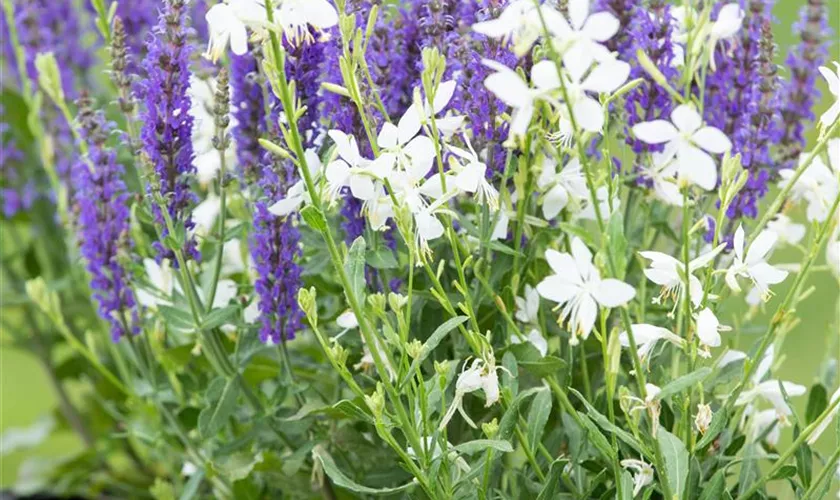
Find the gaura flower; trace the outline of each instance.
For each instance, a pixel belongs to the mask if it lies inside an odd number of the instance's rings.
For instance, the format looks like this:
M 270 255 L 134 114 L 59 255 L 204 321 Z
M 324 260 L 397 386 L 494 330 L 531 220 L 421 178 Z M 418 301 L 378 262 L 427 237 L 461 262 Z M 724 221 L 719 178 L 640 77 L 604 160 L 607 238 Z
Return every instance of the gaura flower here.
M 716 256 L 726 247 L 722 244 L 716 248 L 700 256 L 689 262 L 689 277 L 683 277 L 684 263 L 669 255 L 660 252 L 650 251 L 639 252 L 641 256 L 651 261 L 651 267 L 644 270 L 645 276 L 655 283 L 662 286 L 662 290 L 658 298 L 654 298 L 654 303 L 661 303 L 664 298 L 672 298 L 675 302 L 675 307 L 681 301 L 686 289 L 686 278 L 691 300 L 695 308 L 702 302 L 704 292 L 701 282 L 693 273 L 697 270 L 709 265 Z
M 142 306 L 154 309 L 159 305 L 166 305 L 171 303 L 175 283 L 171 267 L 169 261 L 165 259 L 159 264 L 153 259 L 145 258 L 143 262 L 149 286 L 145 286 L 137 289 L 137 301 Z
M 617 195 L 610 197 L 610 192 L 608 186 L 601 186 L 596 191 L 597 202 L 601 217 L 605 220 L 609 219 L 614 212 L 620 208 L 620 199 Z M 595 209 L 595 204 L 588 195 L 583 201 L 583 205 L 580 211 L 576 215 L 577 218 L 585 220 L 597 220 L 597 213 Z
M 651 154 L 652 165 L 649 167 L 642 165 L 641 170 L 645 178 L 650 180 L 653 185 L 654 193 L 659 200 L 670 205 L 681 207 L 683 203 L 683 197 L 680 192 L 679 186 L 676 180 L 677 168 L 676 162 L 674 158 L 667 158 L 662 152 L 655 152 Z
M 540 302 L 540 297 L 537 289 L 525 284 L 525 290 L 524 297 L 514 297 L 516 307 L 515 318 L 525 324 L 537 324 L 539 319 L 538 315 Z
M 549 5 L 541 5 L 538 11 L 532 0 L 514 0 L 504 9 L 498 18 L 477 23 L 472 26 L 473 30 L 488 37 L 501 40 L 506 43 L 511 42 L 513 51 L 517 57 L 521 57 L 527 53 L 543 33 L 543 29 L 540 14 L 545 20 L 546 24 L 549 28 L 566 22 L 562 15 Z
M 741 28 L 745 15 L 745 13 L 737 3 L 730 3 L 721 8 L 716 21 L 712 24 L 709 36 L 709 43 L 710 65 L 712 70 L 716 71 L 714 52 L 719 41 L 728 39 L 734 36 Z
M 828 140 L 827 149 L 828 164 L 820 157 L 815 157 L 810 165 L 802 174 L 791 189 L 791 197 L 796 200 L 805 200 L 808 206 L 806 214 L 809 221 L 825 221 L 829 215 L 829 210 L 840 189 L 840 139 Z M 789 183 L 795 174 L 795 169 L 786 169 L 779 172 L 782 179 L 779 184 L 782 188 Z M 800 169 L 810 155 L 810 154 L 802 154 L 800 158 Z
M 535 108 L 535 101 L 542 99 L 550 99 L 550 94 L 559 87 L 556 66 L 549 61 L 543 61 L 533 66 L 531 76 L 535 88 L 531 88 L 528 84 L 515 70 L 495 61 L 486 59 L 482 61 L 486 66 L 495 71 L 485 79 L 485 87 L 499 99 L 507 105 L 513 108 L 510 126 L 510 135 L 516 137 L 525 135 L 530 124 Z
M 651 465 L 646 463 L 642 460 L 632 459 L 625 459 L 620 462 L 622 467 L 633 472 L 633 483 L 634 485 L 632 495 L 634 497 L 638 495 L 644 487 L 652 483 L 654 478 L 654 469 Z
M 489 362 L 475 358 L 471 364 L 465 361 L 462 371 L 456 382 L 455 396 L 450 405 L 439 426 L 441 430 L 448 424 L 455 412 L 457 410 L 471 427 L 476 428 L 475 424 L 463 409 L 463 395 L 474 392 L 480 389 L 484 391 L 486 400 L 485 407 L 489 407 L 499 400 L 500 394 L 498 383 L 497 370 L 505 368 L 495 366 L 495 360 L 491 356 Z
M 575 237 L 571 244 L 572 253 L 561 253 L 551 249 L 547 250 L 545 256 L 554 274 L 546 278 L 538 284 L 537 291 L 543 297 L 554 302 L 563 307 L 560 316 L 560 321 L 566 321 L 571 334 L 570 344 L 577 345 L 579 336 L 586 340 L 594 325 L 599 307 L 612 308 L 624 305 L 635 297 L 635 288 L 621 281 L 614 279 L 602 279 L 598 270 L 592 263 L 592 254 L 586 246 L 579 238 Z
M 542 210 L 545 220 L 552 220 L 565 208 L 571 198 L 579 200 L 585 199 L 588 195 L 586 182 L 579 159 L 574 157 L 564 166 L 560 172 L 556 172 L 556 162 L 550 157 L 543 160 L 541 173 L 537 181 L 538 188 L 546 193 L 542 196 Z
M 767 224 L 767 228 L 778 236 L 778 241 L 791 245 L 796 245 L 803 239 L 806 233 L 806 227 L 802 224 L 794 223 L 792 219 L 786 215 L 782 214 L 778 214 L 774 219 L 770 220 Z
M 739 406 L 751 403 L 759 398 L 763 399 L 772 404 L 778 417 L 784 421 L 792 413 L 785 400 L 781 387 L 783 387 L 786 394 L 790 397 L 794 397 L 804 395 L 807 387 L 791 382 L 772 379 L 759 383 L 749 390 L 742 392 L 736 401 L 736 406 Z
M 295 44 L 302 40 L 313 41 L 309 30 L 310 26 L 321 31 L 328 29 L 337 25 L 339 20 L 337 11 L 328 0 L 275 0 L 280 2 L 274 19 L 281 27 L 286 37 Z
M 695 417 L 695 425 L 698 431 L 702 434 L 706 433 L 712 420 L 713 416 L 710 404 L 697 404 L 697 413 Z
M 546 340 L 542 335 L 538 329 L 534 328 L 529 331 L 529 332 L 525 339 L 529 343 L 539 352 L 541 356 L 545 356 L 548 351 L 548 344 Z M 514 333 L 510 337 L 511 344 L 518 344 L 524 342 Z
M 284 217 L 296 212 L 300 209 L 302 205 L 310 200 L 304 179 L 301 178 L 292 185 L 288 190 L 285 197 L 268 208 L 269 212 L 280 217 Z M 312 178 L 313 182 L 317 182 L 320 177 L 323 166 L 317 154 L 314 149 L 305 151 L 306 164 Z
M 639 356 L 643 361 L 648 360 L 650 354 L 660 340 L 663 340 L 671 343 L 678 347 L 683 347 L 686 341 L 673 333 L 668 329 L 648 324 L 633 324 L 631 326 L 633 335 Z M 619 333 L 619 341 L 621 346 L 626 348 L 630 346 L 630 339 L 627 331 Z
M 739 225 L 734 236 L 733 242 L 735 257 L 733 262 L 726 273 L 726 283 L 735 292 L 741 291 L 737 278 L 742 277 L 750 278 L 760 293 L 763 300 L 769 300 L 770 294 L 769 286 L 782 282 L 789 273 L 772 266 L 765 261 L 777 238 L 777 234 L 769 230 L 762 231 L 744 254 L 745 238 L 743 226 Z
M 610 58 L 605 59 L 589 71 L 592 62 L 573 58 L 568 62 L 564 62 L 564 66 L 567 72 L 568 80 L 566 87 L 567 96 L 570 102 L 575 123 L 584 130 L 595 133 L 599 133 L 603 130 L 604 118 L 604 111 L 600 102 L 586 93 L 608 94 L 613 92 L 626 82 L 631 70 L 630 65 L 626 62 Z M 543 85 L 557 88 L 561 86 L 555 69 L 553 73 L 548 70 L 541 70 L 548 77 L 553 76 L 553 80 L 546 81 Z M 537 64 L 549 65 L 554 69 L 554 64 L 549 61 L 544 61 Z M 610 14 L 605 11 L 600 14 Z
M 703 125 L 702 118 L 693 106 L 685 104 L 675 108 L 671 115 L 672 122 L 657 120 L 637 124 L 632 129 L 635 136 L 641 141 L 651 144 L 665 144 L 662 161 L 666 161 L 676 157 L 676 170 L 681 181 L 693 183 L 707 190 L 713 190 L 717 184 L 717 168 L 714 160 L 709 153 L 722 154 L 731 149 L 732 143 L 718 128 Z
M 421 96 L 420 89 L 416 90 L 414 104 L 408 108 L 401 119 L 399 127 L 401 131 L 405 129 L 413 131 L 412 136 L 417 134 L 422 126 L 430 126 L 433 116 L 436 129 L 445 137 L 449 137 L 459 129 L 465 120 L 465 116 L 447 116 L 437 117 L 450 104 L 457 87 L 457 82 L 449 79 L 438 86 L 432 103 L 430 104 L 426 98 Z
M 707 358 L 711 356 L 708 350 L 709 347 L 719 347 L 721 344 L 720 332 L 730 331 L 731 327 L 721 325 L 718 319 L 712 310 L 708 308 L 705 308 L 697 315 L 696 322 L 697 333 L 700 343 L 704 348 L 699 354 L 703 357 Z
M 233 54 L 244 55 L 248 50 L 248 28 L 255 29 L 263 29 L 267 24 L 267 15 L 265 6 L 261 0 L 227 0 L 210 8 L 205 15 L 209 31 L 209 42 L 205 57 L 214 62 L 218 60 L 230 44 Z
M 834 96 L 834 102 L 830 108 L 820 116 L 820 122 L 825 128 L 833 125 L 840 115 L 840 63 L 833 62 L 836 69 L 833 73 L 828 67 L 822 66 L 818 69 L 826 81 L 828 85 L 830 93 Z
M 560 42 L 563 62 L 565 66 L 575 65 L 583 68 L 584 72 L 595 61 L 604 61 L 611 57 L 609 51 L 602 43 L 611 39 L 618 31 L 620 27 L 620 22 L 612 13 L 605 11 L 589 14 L 590 0 L 568 0 L 568 8 L 570 24 L 561 16 L 562 21 L 550 27 Z
M 478 155 L 473 148 L 469 139 L 464 135 L 464 141 L 469 151 L 450 145 L 446 148 L 465 163 L 460 163 L 452 158 L 449 164 L 460 168 L 454 178 L 454 184 L 463 192 L 475 194 L 479 202 L 487 205 L 491 211 L 496 211 L 499 206 L 499 193 L 487 180 L 486 172 L 487 168 L 486 164 L 478 159 Z

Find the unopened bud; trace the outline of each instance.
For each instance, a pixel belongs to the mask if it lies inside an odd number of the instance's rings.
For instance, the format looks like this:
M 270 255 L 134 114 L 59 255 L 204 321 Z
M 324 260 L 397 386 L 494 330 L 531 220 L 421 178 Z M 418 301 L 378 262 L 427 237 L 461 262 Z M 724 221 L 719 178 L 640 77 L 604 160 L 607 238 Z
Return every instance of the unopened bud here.
M 499 425 L 497 419 L 493 418 L 490 422 L 482 423 L 481 426 L 483 432 L 488 439 L 494 439 L 497 434 L 499 430 Z
M 306 316 L 309 322 L 313 327 L 317 327 L 318 322 L 317 305 L 317 293 L 314 287 L 310 287 L 309 289 L 301 288 L 298 294 L 298 304 Z
M 695 425 L 698 431 L 702 434 L 706 433 L 712 420 L 713 414 L 710 405 L 706 404 L 698 404 L 698 410 L 697 414 L 695 418 Z
M 62 105 L 65 100 L 60 72 L 54 55 L 51 51 L 46 53 L 40 53 L 36 55 L 35 64 L 38 76 L 38 82 L 42 90 L 57 104 Z
M 406 347 L 406 351 L 409 356 L 413 359 L 417 359 L 422 353 L 423 348 L 423 344 L 418 340 L 414 338 Z
M 385 402 L 383 385 L 381 383 L 377 383 L 376 391 L 370 395 L 366 395 L 364 398 L 367 405 L 373 414 L 375 419 L 379 422 L 381 420 L 385 406 Z
M 380 293 L 376 293 L 368 296 L 367 299 L 368 304 L 375 316 L 380 316 L 384 315 L 386 306 L 386 299 L 384 294 Z

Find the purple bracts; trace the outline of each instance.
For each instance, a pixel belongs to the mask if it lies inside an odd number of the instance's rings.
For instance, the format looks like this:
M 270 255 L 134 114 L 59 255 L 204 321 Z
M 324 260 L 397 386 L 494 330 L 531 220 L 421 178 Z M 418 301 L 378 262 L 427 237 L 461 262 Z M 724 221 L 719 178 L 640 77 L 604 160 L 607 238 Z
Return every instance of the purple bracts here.
M 195 172 L 191 137 L 193 120 L 189 112 L 191 104 L 188 94 L 189 84 L 189 60 L 191 49 L 187 41 L 185 0 L 168 0 L 159 21 L 147 45 L 148 54 L 141 65 L 146 77 L 139 85 L 138 92 L 144 103 L 141 119 L 142 125 L 141 133 L 142 149 L 152 167 L 169 215 L 176 226 L 183 225 L 186 230 L 184 249 L 185 259 L 196 259 L 200 257 L 195 238 L 189 235 L 194 226 L 189 209 L 196 200 L 195 194 L 190 191 L 188 177 Z M 165 248 L 161 242 L 154 242 L 158 260 L 169 259 L 177 266 L 173 250 Z M 154 215 L 163 238 L 169 234 L 164 217 L 158 206 L 154 204 Z M 149 195 L 155 195 L 156 187 L 149 186 Z
M 781 138 L 778 142 L 781 146 L 777 159 L 781 168 L 794 168 L 799 155 L 804 151 L 805 145 L 804 135 L 806 122 L 815 121 L 814 106 L 821 96 L 816 84 L 818 77 L 818 68 L 825 63 L 828 58 L 832 31 L 828 26 L 828 13 L 824 0 L 808 0 L 808 4 L 801 9 L 799 21 L 793 25 L 793 31 L 797 33 L 801 40 L 787 55 L 786 64 L 790 70 L 790 80 L 784 83 L 781 91 L 782 97 L 782 111 Z
M 235 142 L 240 178 L 245 180 L 246 184 L 258 179 L 261 168 L 263 151 L 259 144 L 259 138 L 263 135 L 265 128 L 265 114 L 263 92 L 256 60 L 253 54 L 249 53 L 241 56 L 232 55 L 231 64 L 231 80 L 233 112 L 236 122 L 233 128 L 232 135 Z
M 87 262 L 86 268 L 91 277 L 90 283 L 100 316 L 110 324 L 113 342 L 117 342 L 123 335 L 139 333 L 135 296 L 130 286 L 131 276 L 121 262 L 130 248 L 128 194 L 122 179 L 123 169 L 116 161 L 116 152 L 105 145 L 109 130 L 102 113 L 95 113 L 82 105 L 80 120 L 83 138 L 89 149 L 87 160 L 80 160 L 74 171 L 74 181 L 76 186 L 75 201 L 78 213 L 79 244 L 81 254 Z

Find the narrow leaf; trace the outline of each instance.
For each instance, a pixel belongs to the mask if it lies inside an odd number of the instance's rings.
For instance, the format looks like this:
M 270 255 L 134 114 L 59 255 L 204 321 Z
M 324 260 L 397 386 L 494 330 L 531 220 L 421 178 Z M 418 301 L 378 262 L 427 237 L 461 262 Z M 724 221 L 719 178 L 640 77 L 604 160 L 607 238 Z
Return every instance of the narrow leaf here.
M 513 448 L 509 441 L 501 440 L 480 439 L 471 441 L 455 446 L 454 450 L 462 454 L 471 455 L 488 449 L 492 449 L 506 453 L 513 452 Z
M 550 391 L 545 387 L 532 401 L 527 423 L 528 437 L 528 441 L 533 449 L 536 449 L 542 437 L 543 432 L 551 412 L 553 399 Z
M 689 454 L 683 442 L 665 429 L 659 429 L 657 439 L 660 444 L 664 463 L 671 492 L 674 499 L 682 499 L 687 480 L 689 467 Z
M 365 258 L 366 244 L 364 238 L 360 236 L 353 243 L 348 253 L 345 265 L 345 270 L 348 276 L 349 282 L 351 288 L 350 292 L 354 295 L 360 305 L 364 304 L 364 298 L 363 296 L 366 284 L 365 277 Z
M 662 387 L 661 391 L 656 395 L 655 400 L 663 400 L 672 395 L 677 394 L 694 385 L 703 381 L 712 371 L 710 367 L 705 367 L 680 377 Z
M 468 319 L 468 316 L 458 316 L 448 320 L 439 326 L 426 341 L 423 346 L 419 356 L 413 361 L 401 385 L 407 383 L 422 363 L 429 355 L 449 333 Z
M 401 486 L 390 488 L 372 488 L 361 485 L 348 478 L 338 467 L 329 453 L 321 446 L 316 446 L 312 452 L 313 458 L 318 462 L 334 484 L 357 493 L 372 495 L 387 495 L 404 491 L 412 487 L 415 483 L 411 482 Z
M 230 379 L 225 386 L 219 399 L 209 416 L 204 426 L 200 430 L 201 435 L 205 437 L 211 437 L 219 431 L 236 409 L 236 404 L 240 389 L 237 379 Z

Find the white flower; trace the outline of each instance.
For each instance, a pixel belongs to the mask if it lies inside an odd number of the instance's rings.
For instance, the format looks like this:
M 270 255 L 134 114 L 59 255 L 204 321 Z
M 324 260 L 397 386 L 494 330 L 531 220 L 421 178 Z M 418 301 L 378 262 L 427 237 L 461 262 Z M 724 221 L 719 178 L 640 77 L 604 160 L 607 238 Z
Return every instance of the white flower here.
M 709 347 L 719 347 L 721 344 L 720 332 L 731 331 L 730 327 L 721 324 L 712 310 L 708 308 L 704 308 L 697 316 L 696 322 L 697 334 L 701 345 L 706 348 L 705 354 L 701 352 L 701 357 L 710 357 L 708 350 Z
M 724 353 L 721 357 L 718 363 L 718 367 L 722 368 L 730 364 L 746 359 L 747 357 L 746 353 L 736 350 L 732 350 L 730 349 Z
M 505 209 L 501 209 L 492 234 L 491 237 L 492 240 L 502 240 L 506 238 L 508 233 L 508 226 L 510 219 L 510 217 Z
M 734 235 L 734 242 L 733 242 L 735 257 L 733 262 L 726 273 L 726 282 L 733 291 L 738 292 L 741 290 L 736 277 L 747 277 L 751 279 L 765 301 L 770 297 L 769 285 L 777 284 L 783 281 L 789 273 L 772 266 L 766 262 L 767 256 L 775 243 L 777 236 L 774 232 L 767 230 L 762 231 L 744 254 L 745 234 L 741 224 Z
M 684 263 L 667 254 L 653 251 L 639 252 L 642 257 L 651 260 L 651 267 L 644 270 L 645 276 L 655 283 L 663 287 L 659 297 L 653 300 L 658 303 L 667 297 L 675 300 L 675 306 L 681 301 L 686 288 L 686 283 L 682 275 L 685 268 Z M 701 282 L 693 273 L 697 270 L 710 264 L 715 257 L 721 252 L 726 245 L 722 245 L 700 256 L 689 262 L 688 288 L 691 300 L 695 307 L 699 306 L 702 301 L 704 292 Z
M 651 465 L 646 463 L 642 460 L 632 459 L 625 459 L 620 462 L 621 466 L 626 469 L 633 471 L 633 478 L 634 488 L 632 494 L 633 497 L 637 496 L 644 487 L 652 483 L 654 478 L 654 469 Z
M 191 232 L 200 237 L 205 237 L 214 230 L 215 222 L 221 211 L 221 199 L 216 194 L 210 193 L 207 197 L 194 208 L 192 214 L 195 226 Z
M 584 61 L 576 59 L 569 63 L 563 62 L 568 75 L 566 87 L 567 96 L 570 102 L 575 123 L 584 130 L 595 133 L 601 133 L 604 122 L 604 112 L 603 108 L 598 100 L 588 95 L 587 92 L 599 94 L 608 94 L 613 92 L 625 83 L 630 73 L 630 65 L 624 61 L 608 58 L 600 63 L 589 71 L 591 61 L 584 65 Z M 549 63 L 553 68 L 553 63 L 546 61 L 537 64 Z M 553 74 L 555 81 L 557 78 L 556 69 Z M 609 14 L 605 12 L 601 14 Z
M 487 180 L 486 174 L 487 168 L 486 164 L 480 161 L 469 139 L 464 135 L 464 141 L 467 146 L 469 151 L 453 146 L 448 146 L 448 150 L 456 156 L 466 162 L 460 165 L 454 158 L 451 159 L 450 164 L 459 168 L 458 172 L 454 177 L 454 183 L 460 190 L 469 193 L 474 193 L 480 203 L 486 203 L 491 211 L 497 211 L 499 204 L 499 193 Z
M 791 189 L 791 197 L 796 200 L 804 199 L 807 203 L 807 217 L 809 221 L 825 221 L 829 215 L 829 210 L 840 189 L 840 139 L 833 139 L 828 141 L 827 148 L 828 163 L 826 164 L 821 157 L 815 157 L 810 165 L 802 174 Z M 782 188 L 789 183 L 795 174 L 795 170 L 787 169 L 780 171 L 781 180 L 779 184 Z M 800 169 L 804 163 L 811 154 L 802 154 L 800 158 Z
M 137 288 L 137 301 L 142 306 L 154 309 L 159 305 L 166 305 L 171 303 L 171 299 L 174 288 L 174 279 L 171 267 L 168 260 L 163 260 L 160 265 L 154 259 L 144 258 L 143 262 L 149 286 Z
M 632 331 L 638 354 L 642 360 L 647 360 L 650 353 L 660 340 L 664 340 L 673 344 L 679 347 L 683 347 L 685 342 L 682 338 L 676 335 L 667 329 L 648 324 L 632 324 Z M 619 333 L 619 341 L 622 347 L 626 348 L 630 346 L 630 339 L 627 331 Z
M 564 66 L 579 65 L 585 70 L 595 61 L 602 61 L 611 58 L 609 51 L 602 43 L 612 38 L 618 31 L 620 27 L 620 22 L 612 13 L 605 11 L 589 14 L 590 0 L 568 0 L 568 11 L 571 25 L 561 16 L 562 21 L 558 20 L 557 24 L 549 25 L 561 43 L 562 55 Z
M 673 157 L 667 158 L 665 154 L 661 152 L 655 152 L 651 154 L 652 165 L 649 167 L 643 165 L 641 170 L 645 178 L 649 179 L 653 183 L 654 195 L 660 200 L 670 205 L 681 207 L 683 203 L 683 198 L 677 180 L 676 182 L 677 166 L 676 162 Z
M 702 434 L 706 433 L 712 420 L 713 416 L 710 404 L 697 404 L 697 413 L 695 419 L 695 425 L 698 431 Z
M 834 274 L 836 278 L 840 279 L 840 230 L 835 230 L 834 237 L 827 243 L 826 254 L 826 260 L 829 267 Z
M 475 424 L 463 409 L 463 398 L 465 394 L 474 392 L 480 389 L 484 391 L 486 400 L 485 407 L 489 407 L 500 399 L 497 370 L 504 368 L 495 366 L 495 361 L 491 356 L 490 361 L 486 362 L 481 359 L 476 359 L 468 366 L 466 360 L 456 383 L 455 396 L 441 422 L 438 429 L 444 429 L 457 410 L 471 427 L 476 428 Z
M 473 30 L 491 38 L 499 39 L 511 43 L 513 52 L 519 57 L 525 55 L 542 34 L 543 30 L 540 16 L 541 12 L 548 26 L 557 26 L 559 22 L 566 22 L 561 13 L 548 5 L 542 5 L 539 12 L 532 0 L 514 0 L 507 5 L 498 18 L 477 23 L 472 26 Z
M 582 200 L 588 196 L 586 181 L 579 159 L 574 157 L 566 164 L 560 172 L 556 172 L 556 162 L 552 159 L 547 157 L 543 162 L 541 172 L 537 182 L 539 189 L 546 192 L 542 198 L 542 211 L 545 219 L 552 220 L 565 208 L 571 198 Z
M 248 51 L 248 28 L 255 29 L 264 27 L 267 23 L 267 15 L 265 7 L 260 0 L 228 0 L 215 5 L 208 10 L 205 17 L 208 25 L 209 35 L 209 42 L 205 57 L 215 62 L 221 57 L 229 43 L 234 54 L 243 55 Z
M 662 388 L 650 383 L 645 383 L 645 389 L 646 395 L 644 400 L 638 397 L 629 395 L 624 397 L 631 402 L 637 403 L 629 408 L 629 412 L 647 411 L 652 423 L 652 434 L 655 438 L 658 433 L 659 421 L 659 417 L 661 413 L 661 401 L 657 398 Z
M 409 130 L 412 137 L 418 133 L 423 125 L 431 125 L 431 117 L 435 117 L 435 125 L 438 131 L 445 137 L 449 137 L 459 129 L 465 120 L 464 116 L 437 117 L 448 105 L 454 95 L 457 85 L 456 80 L 450 80 L 442 83 L 437 87 L 433 102 L 429 103 L 427 98 L 421 95 L 419 89 L 415 95 L 417 100 L 407 109 L 400 121 L 398 126 L 402 135 L 403 130 Z M 380 142 L 380 146 L 384 147 Z
M 778 241 L 791 245 L 796 245 L 803 239 L 806 233 L 806 227 L 802 224 L 794 223 L 791 218 L 783 214 L 778 214 L 775 218 L 767 223 L 768 230 L 773 231 L 778 237 Z
M 524 297 L 515 297 L 515 303 L 516 307 L 515 318 L 525 324 L 534 324 L 538 323 L 539 319 L 538 315 L 540 302 L 540 297 L 536 288 L 526 284 L 525 289 Z
M 551 249 L 547 250 L 545 256 L 554 273 L 538 284 L 537 289 L 540 296 L 564 306 L 559 317 L 561 321 L 569 320 L 567 324 L 571 334 L 571 344 L 576 344 L 579 336 L 586 339 L 593 328 L 599 307 L 612 308 L 624 305 L 635 297 L 635 288 L 617 279 L 602 279 L 598 270 L 592 263 L 592 254 L 586 246 L 579 238 L 575 237 L 571 244 L 572 253 L 561 253 Z
M 755 387 L 741 393 L 735 403 L 738 407 L 752 402 L 759 398 L 763 399 L 772 404 L 779 418 L 783 419 L 792 413 L 786 402 L 780 386 L 784 388 L 785 393 L 790 397 L 802 396 L 806 391 L 806 387 L 792 382 L 782 381 L 771 379 L 766 381 L 758 383 Z
M 836 405 L 833 409 L 822 421 L 815 429 L 807 441 L 809 445 L 814 445 L 819 438 L 829 426 L 840 412 L 840 405 Z M 831 397 L 828 404 L 829 407 L 837 401 L 840 397 L 840 388 L 838 388 Z
M 309 193 L 307 191 L 304 179 L 300 179 L 288 189 L 285 197 L 278 201 L 268 208 L 269 212 L 280 217 L 284 217 L 298 211 L 303 204 L 310 201 Z M 307 166 L 313 181 L 316 182 L 320 177 L 323 166 L 315 150 L 311 149 L 304 152 Z
M 714 160 L 709 153 L 722 154 L 731 149 L 732 143 L 718 128 L 703 125 L 702 118 L 693 106 L 684 104 L 674 109 L 671 115 L 672 123 L 664 120 L 656 120 L 637 124 L 633 128 L 634 135 L 641 141 L 651 144 L 666 144 L 662 160 L 667 161 L 676 156 L 676 169 L 681 181 L 693 183 L 708 191 L 714 189 L 717 183 L 717 168 Z
M 840 63 L 834 62 L 836 70 L 834 73 L 827 67 L 822 66 L 818 69 L 828 84 L 829 90 L 834 97 L 834 102 L 830 108 L 820 117 L 820 122 L 825 128 L 833 125 L 840 115 Z
M 555 65 L 548 61 L 542 61 L 534 65 L 531 75 L 535 88 L 531 88 L 525 80 L 514 70 L 500 63 L 485 58 L 482 63 L 496 72 L 486 78 L 484 83 L 486 88 L 504 103 L 513 108 L 510 126 L 510 134 L 515 137 L 525 135 L 530 124 L 535 108 L 535 102 L 540 99 L 549 98 L 549 94 L 558 88 L 559 84 Z
M 359 324 L 357 318 L 352 310 L 348 309 L 341 314 L 336 318 L 336 322 L 338 326 L 346 330 L 358 328 Z
M 761 436 L 766 434 L 765 441 L 769 444 L 773 446 L 777 445 L 781 436 L 781 429 L 784 422 L 780 421 L 778 414 L 774 409 L 763 410 L 756 412 L 749 408 L 745 412 L 745 417 L 749 416 L 749 422 L 747 425 L 746 434 L 747 438 L 750 443 L 754 442 Z M 772 426 L 773 428 L 768 433 L 767 430 Z
M 337 25 L 339 20 L 337 11 L 329 1 L 325 0 L 279 0 L 279 7 L 275 16 L 275 20 L 281 27 L 285 35 L 293 44 L 303 40 L 313 40 L 308 27 L 313 27 L 319 30 L 325 30 Z
M 351 194 L 356 198 L 363 201 L 368 200 L 378 195 L 375 183 L 377 173 L 381 173 L 381 169 L 375 170 L 371 168 L 372 162 L 361 156 L 355 137 L 338 130 L 332 130 L 327 134 L 335 143 L 339 158 L 327 164 L 324 175 L 327 185 L 327 197 L 331 200 L 336 200 L 343 188 L 349 187 Z M 385 165 L 383 161 L 380 165 Z
M 714 50 L 719 41 L 731 38 L 740 30 L 745 16 L 745 13 L 737 3 L 731 3 L 722 7 L 719 12 L 717 20 L 713 24 L 710 31 L 709 42 L 710 66 L 713 71 L 716 69 L 715 64 Z
M 534 328 L 529 331 L 529 332 L 525 340 L 537 349 L 542 356 L 546 355 L 548 351 L 548 344 L 546 340 L 542 335 L 538 329 Z M 516 334 L 512 334 L 510 340 L 512 344 L 519 344 L 523 342 Z

